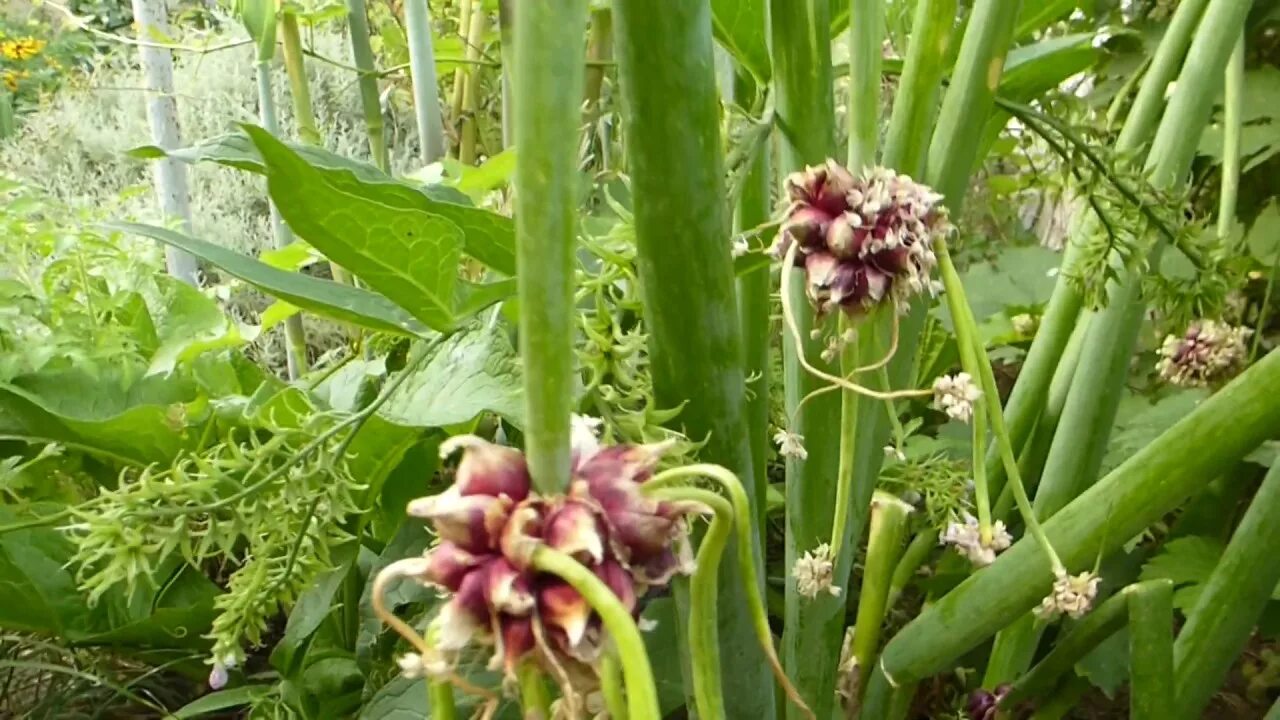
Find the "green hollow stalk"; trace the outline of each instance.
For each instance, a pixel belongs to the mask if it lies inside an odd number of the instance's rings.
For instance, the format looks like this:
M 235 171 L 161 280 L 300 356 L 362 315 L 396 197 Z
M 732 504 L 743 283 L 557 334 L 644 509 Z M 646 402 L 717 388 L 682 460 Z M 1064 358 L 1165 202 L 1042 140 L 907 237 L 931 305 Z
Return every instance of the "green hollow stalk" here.
M 868 535 L 869 535 L 852 645 L 853 652 L 859 677 L 858 688 L 866 688 L 866 680 L 879 648 L 879 641 L 891 591 L 892 577 L 902 552 L 902 545 L 912 507 L 895 496 L 887 493 L 878 493 L 873 497 Z
M 501 79 L 501 132 L 503 149 L 513 146 L 513 134 L 511 104 L 512 85 L 514 62 L 513 43 L 515 5 L 518 0 L 498 0 L 498 21 L 500 41 L 500 56 L 502 64 Z
M 930 124 L 945 67 L 945 60 L 956 17 L 956 0 L 917 0 L 905 62 L 889 120 L 883 155 L 884 165 L 919 178 L 924 171 L 923 162 L 928 145 Z
M 772 319 L 772 281 L 770 268 L 765 266 L 738 275 L 736 281 L 739 326 L 742 338 L 743 370 L 747 385 L 746 412 L 753 470 L 752 483 L 754 497 L 764 497 L 768 488 L 767 468 L 770 448 L 771 349 L 774 326 Z M 772 179 L 769 152 L 763 151 L 757 155 L 745 176 L 734 214 L 734 230 L 738 234 L 769 222 L 772 211 L 771 193 Z M 754 92 L 754 86 L 745 70 L 739 69 L 735 84 L 735 96 L 743 98 Z M 754 521 L 757 527 L 765 528 L 765 503 L 757 503 Z M 761 239 L 764 244 L 770 243 L 772 234 L 767 232 Z
M 1116 549 L 1189 497 L 1208 480 L 1271 437 L 1280 422 L 1280 404 L 1274 403 L 1265 391 L 1280 382 L 1280 353 L 1273 352 L 1205 401 L 1184 418 L 1054 515 L 1043 527 L 1068 569 L 1091 567 L 1098 557 Z M 886 645 L 881 662 L 893 683 L 906 683 L 949 668 L 958 657 L 985 640 L 1019 614 L 1032 609 L 1051 587 L 1054 577 L 1041 551 L 1025 538 L 999 556 L 991 566 L 971 576 L 908 624 Z M 1205 437 L 1215 437 L 1215 443 L 1199 442 Z
M 1029 438 L 1046 396 L 1056 368 L 1081 312 L 1083 299 L 1067 279 L 1075 265 L 1080 237 L 1073 237 L 1067 245 L 1061 265 L 1062 270 L 1041 320 L 1039 328 L 1005 405 L 1005 415 L 1012 443 L 1019 448 Z M 1165 105 L 1165 93 L 1170 82 L 1176 77 L 1208 0 L 1183 0 L 1178 5 L 1153 57 L 1115 144 L 1115 152 L 1122 157 L 1134 154 L 1150 139 Z M 989 481 L 996 492 L 1004 481 L 1003 467 L 997 449 L 993 448 L 987 459 Z M 1084 218 L 1079 235 L 1085 238 L 1098 229 L 1096 217 Z
M 375 58 L 372 48 L 365 0 L 345 0 L 354 64 L 359 73 L 357 79 L 372 161 L 383 172 L 390 172 L 388 151 L 386 143 L 383 118 L 381 108 Z
M 1217 226 L 1218 237 L 1225 239 L 1230 237 L 1234 229 L 1241 170 L 1241 147 L 1244 81 L 1244 65 L 1245 41 L 1243 33 L 1237 41 L 1228 61 L 1224 82 L 1223 139 L 1221 171 L 1222 175 Z
M 455 69 L 450 96 L 450 111 L 449 120 L 453 127 L 455 138 L 460 137 L 460 124 L 467 73 L 467 67 L 464 62 Z M 458 0 L 458 27 L 456 35 L 465 45 L 469 32 L 471 14 L 476 3 L 472 0 Z M 466 52 L 464 48 L 464 58 Z
M 416 125 L 419 137 L 421 162 L 428 165 L 444 157 L 445 150 L 439 93 L 432 39 L 431 21 L 428 0 L 404 0 L 404 16 L 408 45 Z
M 653 672 L 641 634 L 627 609 L 609 587 L 589 569 L 570 556 L 540 544 L 532 553 L 531 564 L 534 569 L 560 577 L 583 597 L 601 619 L 604 627 L 617 649 L 625 684 L 628 714 L 634 718 L 661 718 Z
M 520 663 L 517 669 L 517 679 L 523 720 L 551 720 L 551 699 L 544 676 L 537 663 L 531 660 L 527 660 Z
M 892 609 L 902 592 L 910 583 L 938 543 L 938 532 L 930 527 L 922 530 L 913 538 L 904 551 L 894 570 L 890 583 L 890 591 L 886 601 L 886 608 Z
M 613 4 L 615 51 L 622 94 L 635 227 L 637 264 L 655 396 L 661 407 L 683 407 L 673 422 L 689 437 L 705 441 L 699 458 L 722 465 L 741 478 L 755 478 L 746 412 L 742 348 L 729 237 L 730 228 L 720 147 L 720 101 L 714 73 L 711 11 L 705 0 L 671 0 L 657 13 L 646 0 L 619 0 Z M 726 711 L 730 717 L 745 717 L 770 711 L 774 704 L 769 668 L 751 634 L 751 615 L 742 593 L 722 594 L 717 615 Z M 727 587 L 739 587 L 743 580 L 737 565 L 724 564 L 719 581 Z M 758 528 L 748 522 L 746 553 L 759 557 Z M 764 504 L 752 481 L 744 489 L 753 508 Z
M 514 133 L 517 145 L 522 148 L 517 161 L 515 184 L 520 349 L 525 375 L 525 448 L 532 479 L 539 492 L 550 494 L 561 492 L 568 482 L 570 471 L 570 415 L 573 409 L 573 253 L 576 229 L 577 132 L 583 68 L 580 37 L 586 26 L 586 0 L 523 4 L 516 16 L 515 41 Z
M 849 140 L 847 168 L 856 175 L 875 166 L 878 147 L 882 50 L 885 30 L 883 5 L 877 0 L 850 0 L 850 92 L 848 100 Z M 852 559 L 846 564 L 841 556 L 846 545 L 856 546 L 861 537 L 862 522 L 849 526 L 849 518 L 870 502 L 876 478 L 871 472 L 855 477 L 860 395 L 848 390 L 841 390 L 840 447 L 838 453 L 836 488 L 830 547 L 836 566 L 852 565 Z M 840 352 L 840 370 L 842 376 L 848 377 L 864 364 L 863 358 L 874 352 L 877 320 L 882 324 L 885 313 L 880 313 L 860 327 L 861 323 L 842 314 L 837 325 L 838 337 L 843 338 L 850 332 L 861 335 L 856 342 L 845 343 Z M 847 585 L 847 572 L 833 575 L 833 582 L 838 588 Z
M 1280 720 L 1280 699 L 1278 699 L 1272 705 L 1265 716 L 1263 720 Z
M 885 32 L 885 4 L 880 0 L 850 0 L 849 46 L 850 50 L 850 81 L 848 111 L 848 168 L 855 173 L 876 164 L 879 136 L 881 73 Z
M 1028 671 L 1016 679 L 1001 704 L 1005 708 L 1013 708 L 1025 702 L 1049 697 L 1051 692 L 1063 678 L 1072 672 L 1076 664 L 1101 643 L 1111 637 L 1125 625 L 1129 613 L 1128 599 L 1136 586 L 1129 586 L 1100 604 L 1081 619 L 1063 630 L 1051 650 Z
M 1146 308 L 1141 293 L 1142 270 L 1121 271 L 1119 283 L 1111 289 L 1109 305 L 1092 316 L 1073 382 L 1045 465 L 1042 482 L 1036 497 L 1036 511 L 1041 518 L 1048 517 L 1093 481 L 1101 465 Z M 1189 170 L 1229 56 L 1239 35 L 1249 5 L 1231 0 L 1211 0 L 1177 82 L 1177 90 L 1158 129 L 1145 168 L 1153 186 L 1166 191 L 1176 190 Z M 1161 240 L 1151 253 L 1150 265 L 1157 266 L 1163 244 Z
M 814 599 L 799 595 L 790 570 L 801 556 L 830 540 L 840 439 L 840 400 L 837 393 L 827 393 L 806 403 L 800 412 L 795 412 L 800 400 L 826 384 L 806 372 L 797 361 L 800 355 L 817 360 L 823 348 L 820 340 L 809 338 L 813 323 L 812 313 L 795 313 L 803 347 L 797 347 L 789 333 L 783 333 L 784 397 L 790 431 L 802 436 L 807 458 L 786 457 L 785 567 L 787 572 L 781 653 L 783 664 L 818 717 L 829 718 L 835 707 L 835 687 L 843 634 L 845 600 L 823 594 Z M 835 121 L 830 39 L 830 3 L 826 0 L 770 0 L 771 55 L 775 98 L 775 125 L 780 146 L 780 172 L 784 174 L 802 170 L 807 165 L 819 165 L 835 155 Z M 795 308 L 808 307 L 801 270 L 793 268 L 790 301 Z M 835 564 L 834 582 L 842 586 L 849 571 L 846 553 L 844 565 Z M 789 720 L 802 716 L 796 709 L 787 709 Z M 831 372 L 833 367 L 822 362 L 818 367 Z
M 320 146 L 324 143 L 316 122 L 309 81 L 305 69 L 305 59 L 296 16 L 281 2 L 277 4 L 282 55 L 290 87 L 290 93 L 300 141 L 310 145 Z M 332 278 L 337 282 L 347 284 L 351 282 L 350 275 L 336 263 L 329 261 Z
M 1110 303 L 1101 311 L 1087 313 L 1089 325 L 1078 363 L 1045 463 L 1035 500 L 1035 512 L 1040 519 L 1049 518 L 1094 481 L 1101 465 L 1147 305 L 1141 297 L 1141 272 L 1121 271 L 1120 282 L 1110 288 Z M 1158 128 L 1144 167 L 1153 186 L 1167 191 L 1177 186 L 1188 170 L 1207 120 L 1222 71 L 1239 33 L 1247 7 L 1230 0 L 1213 0 L 1205 11 L 1178 80 L 1177 89 Z M 1033 624 L 1023 621 L 1014 633 L 1002 634 L 992 652 L 1027 658 L 1039 635 Z M 1133 111 L 1145 114 L 1152 81 L 1158 82 L 1162 77 L 1159 51 L 1151 72 L 1141 88 Z M 1137 143 L 1127 124 L 1118 143 Z M 1148 262 L 1157 266 L 1163 244 L 1158 241 Z M 1064 293 L 1065 301 L 1080 301 L 1074 290 Z M 1008 668 L 1012 678 L 1020 668 Z M 1011 650 L 1001 647 L 1013 642 Z
M 1130 720 L 1166 720 L 1175 717 L 1175 686 L 1173 682 L 1174 613 L 1173 604 L 1173 583 L 1168 578 L 1137 585 L 1128 595 L 1130 654 Z
M 688 618 L 688 633 L 692 666 L 692 676 L 698 717 L 702 720 L 724 720 L 726 716 L 724 695 L 721 685 L 721 666 L 718 633 L 716 624 L 719 565 L 734 523 L 734 511 L 730 502 L 712 491 L 693 488 L 662 488 L 647 494 L 657 499 L 679 501 L 693 501 L 712 509 L 713 515 L 709 528 L 700 542 L 696 558 L 696 568 L 690 580 L 690 612 Z
M 272 85 L 271 66 L 275 48 L 274 37 L 271 42 L 262 42 L 256 50 L 255 72 L 257 85 L 260 117 L 263 128 L 274 135 L 279 135 L 280 131 Z M 307 343 L 301 315 L 295 313 L 284 321 L 287 371 L 290 380 L 296 380 L 307 372 Z M 294 243 L 294 235 L 279 213 L 274 202 L 268 202 L 275 248 L 282 248 Z
M 614 652 L 608 651 L 602 655 L 600 663 L 600 676 L 601 692 L 605 706 L 611 720 L 628 720 L 626 701 L 619 658 Z
M 478 119 L 480 96 L 480 78 L 483 40 L 488 27 L 488 14 L 480 3 L 472 9 L 467 30 L 465 56 L 468 61 L 462 95 L 462 110 L 458 156 L 459 162 L 468 165 L 474 165 L 477 157 Z
M 428 698 L 431 711 L 430 717 L 434 720 L 457 720 L 458 716 L 452 685 L 445 681 L 428 681 Z
M 1256 623 L 1280 578 L 1280 555 L 1275 551 L 1280 545 L 1280 464 L 1275 464 L 1268 472 L 1190 612 L 1174 646 L 1174 685 L 1177 689 L 1177 717 L 1198 717 L 1214 693 L 1225 680 L 1234 660 L 1244 648 Z M 1258 366 L 1268 363 L 1278 353 L 1272 352 Z

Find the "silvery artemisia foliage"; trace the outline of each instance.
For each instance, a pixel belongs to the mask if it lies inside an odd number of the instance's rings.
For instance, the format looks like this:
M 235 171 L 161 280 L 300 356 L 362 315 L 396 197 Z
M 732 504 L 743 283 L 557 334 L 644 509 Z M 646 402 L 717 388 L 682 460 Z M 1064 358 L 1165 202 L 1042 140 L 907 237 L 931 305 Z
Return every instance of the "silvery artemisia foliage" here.
M 773 253 L 783 258 L 794 243 L 799 247 L 795 265 L 805 270 L 807 295 L 820 315 L 838 308 L 852 315 L 863 314 L 888 301 L 901 309 L 912 295 L 937 290 L 930 276 L 937 262 L 931 246 L 934 239 L 952 231 L 941 196 L 922 184 L 884 167 L 870 168 L 857 177 L 831 159 L 824 165 L 811 167 L 787 177 L 786 188 L 791 204 Z
M 271 618 L 294 602 L 319 574 L 331 568 L 330 550 L 351 537 L 341 529 L 346 518 L 359 512 L 365 486 L 354 475 L 343 429 L 306 454 L 297 452 L 351 416 L 330 412 L 260 412 L 242 416 L 236 407 L 234 426 L 212 437 L 202 449 L 184 452 L 169 466 L 126 470 L 117 487 L 102 490 L 99 497 L 77 508 L 69 533 L 75 544 L 79 586 L 92 602 L 113 586 L 124 584 L 129 590 L 153 577 L 153 571 L 175 555 L 196 567 L 217 559 L 230 569 L 225 592 L 215 599 L 216 616 L 210 634 L 215 681 L 244 659 L 246 648 L 260 644 Z
M 450 596 L 433 622 L 436 649 L 449 656 L 474 643 L 495 649 L 491 665 L 512 674 L 519 660 L 531 655 L 569 669 L 572 677 L 588 676 L 606 640 L 602 623 L 583 597 L 562 579 L 531 568 L 532 549 L 542 544 L 572 556 L 595 573 L 637 618 L 640 598 L 648 588 L 665 586 L 674 575 L 692 572 L 693 558 L 687 535 L 687 515 L 706 511 L 700 504 L 650 500 L 639 490 L 660 461 L 665 446 L 626 445 L 598 446 L 590 429 L 577 428 L 571 481 L 564 495 L 542 496 L 533 492 L 524 453 L 471 436 L 454 437 L 441 448 L 444 454 L 463 448 L 455 483 L 443 493 L 411 501 L 408 514 L 428 521 L 439 540 L 405 574 Z

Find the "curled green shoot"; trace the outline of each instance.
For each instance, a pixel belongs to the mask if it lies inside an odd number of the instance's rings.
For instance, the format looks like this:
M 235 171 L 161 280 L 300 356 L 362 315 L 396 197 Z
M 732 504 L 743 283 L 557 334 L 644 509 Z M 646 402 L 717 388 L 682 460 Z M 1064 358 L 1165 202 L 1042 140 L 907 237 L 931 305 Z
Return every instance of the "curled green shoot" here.
M 606 710 L 612 720 L 628 720 L 627 707 L 619 659 L 616 653 L 611 649 L 602 655 L 600 665 L 600 673 L 601 690 Z
M 751 542 L 751 511 L 742 483 L 736 475 L 722 466 L 704 463 L 674 468 L 656 474 L 643 485 L 644 492 L 653 493 L 667 487 L 677 486 L 689 479 L 701 477 L 715 481 L 727 494 L 732 505 L 735 521 L 737 558 L 754 630 L 773 671 L 774 676 L 788 698 L 810 718 L 815 717 L 786 674 L 776 653 L 755 565 Z
M 729 501 L 712 491 L 689 487 L 660 487 L 645 493 L 650 497 L 663 500 L 692 501 L 706 506 L 714 512 L 710 526 L 700 542 L 696 559 L 696 568 L 690 580 L 690 610 L 688 622 L 689 647 L 692 658 L 693 683 L 699 718 L 706 720 L 722 720 L 726 717 L 721 680 L 721 668 L 717 622 L 718 574 L 720 562 L 734 524 L 734 510 Z
M 590 570 L 569 555 L 540 544 L 531 552 L 531 565 L 534 569 L 559 577 L 580 594 L 600 617 L 617 650 L 625 683 L 628 713 L 632 718 L 657 718 L 661 716 L 653 674 L 641 634 L 627 609 L 609 587 Z

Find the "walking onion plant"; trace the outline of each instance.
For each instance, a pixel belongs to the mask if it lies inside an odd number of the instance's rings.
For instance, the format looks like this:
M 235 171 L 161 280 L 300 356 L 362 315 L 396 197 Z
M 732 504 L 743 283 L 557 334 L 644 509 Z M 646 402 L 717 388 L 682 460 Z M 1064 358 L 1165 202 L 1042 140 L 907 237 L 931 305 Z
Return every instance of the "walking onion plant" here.
M 1277 433 L 1280 354 L 1249 361 L 1244 330 L 1213 316 L 1176 330 L 1159 350 L 1159 377 L 1206 387 L 1206 398 L 1164 433 L 1103 473 L 1121 398 L 1158 294 L 1169 256 L 1212 273 L 1233 227 L 1240 163 L 1225 162 L 1218 245 L 1206 245 L 1185 225 L 1187 176 L 1225 76 L 1228 155 L 1239 154 L 1241 72 L 1250 2 L 1183 0 L 1144 72 L 1112 105 L 1127 116 L 1111 150 L 1091 146 L 1036 99 L 1080 71 L 1031 39 L 1075 6 L 1071 2 L 853 0 L 834 14 L 828 0 L 644 0 L 512 2 L 503 25 L 515 153 L 514 222 L 445 191 L 391 178 L 364 0 L 346 2 L 375 168 L 276 139 L 267 66 L 274 50 L 273 3 L 256 2 L 264 126 L 187 155 L 266 173 L 285 242 L 289 228 L 361 281 L 346 285 L 284 272 L 168 230 L 123 225 L 186 250 L 304 309 L 436 346 L 475 327 L 508 323 L 520 349 L 522 416 L 500 430 L 469 424 L 439 445 L 442 458 L 462 453 L 446 489 L 408 503 L 409 522 L 426 522 L 436 540 L 424 553 L 390 559 L 371 582 L 372 612 L 409 644 L 398 660 L 405 676 L 428 682 L 432 717 L 456 718 L 465 696 L 487 718 L 514 695 L 528 718 L 598 714 L 635 720 L 664 717 L 683 701 L 700 718 L 906 718 L 920 683 L 961 663 L 984 669 L 964 712 L 976 718 L 1063 703 L 1074 664 L 1127 626 L 1132 718 L 1191 716 L 1207 703 L 1280 580 L 1273 544 L 1279 475 L 1273 466 L 1195 603 L 1184 609 L 1168 580 L 1109 570 L 1118 555 L 1151 543 L 1166 516 Z M 1090 167 L 1118 195 L 1081 183 L 1082 203 L 1034 341 L 1016 369 L 996 353 L 963 276 L 972 234 L 964 199 L 1007 112 L 1015 129 Z M 616 311 L 602 342 L 643 359 L 630 367 L 652 427 L 627 432 L 598 376 L 584 394 L 577 318 Z M 461 117 L 458 160 L 477 162 L 480 48 L 492 19 L 486 4 L 462 1 L 466 66 L 455 73 L 454 118 Z M 406 1 L 423 160 L 443 153 L 425 1 Z M 589 175 L 582 156 L 609 112 L 606 95 L 620 106 L 624 167 Z M 431 614 L 405 621 L 391 597 L 401 583 L 436 588 L 446 600 Z M 675 596 L 673 648 L 646 641 L 646 609 L 665 594 Z M 963 452 L 924 458 L 913 450 L 930 433 L 953 440 Z M 284 24 L 284 44 L 301 109 L 297 29 Z M 715 41 L 731 55 L 734 82 L 716 89 Z M 480 680 L 467 663 L 479 646 L 503 680 Z M 578 287 L 598 281 L 591 262 L 623 268 L 595 295 Z M 602 207 L 616 216 L 609 245 L 594 235 Z M 464 253 L 487 269 L 460 275 Z M 924 566 L 938 570 L 936 582 L 914 582 Z M 291 377 L 305 375 L 304 360 L 291 354 Z M 848 55 L 839 83 L 833 55 Z M 1187 620 L 1175 637 L 1175 605 Z M 776 357 L 784 392 L 774 396 Z M 684 688 L 673 706 L 667 684 Z

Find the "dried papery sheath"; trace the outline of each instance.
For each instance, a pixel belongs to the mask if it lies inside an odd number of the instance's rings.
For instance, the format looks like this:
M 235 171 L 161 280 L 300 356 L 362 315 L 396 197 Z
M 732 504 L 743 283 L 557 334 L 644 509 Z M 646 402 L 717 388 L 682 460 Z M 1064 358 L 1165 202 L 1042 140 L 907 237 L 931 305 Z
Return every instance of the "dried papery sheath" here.
M 940 194 L 908 177 L 882 167 L 869 168 L 858 177 L 830 159 L 826 164 L 792 174 L 785 183 L 791 203 L 774 254 L 782 258 L 793 243 L 798 245 L 797 265 L 805 269 L 807 294 L 820 315 L 838 308 L 852 315 L 861 315 L 888 301 L 903 309 L 908 299 L 921 292 L 934 292 L 936 287 L 929 277 L 937 262 L 931 247 L 933 239 L 952 231 Z
M 462 450 L 455 483 L 441 494 L 410 501 L 407 514 L 427 520 L 441 540 L 421 557 L 396 561 L 384 571 L 437 588 L 450 597 L 431 623 L 435 649 L 451 658 L 466 645 L 481 644 L 494 648 L 490 666 L 513 676 L 520 662 L 531 655 L 577 677 L 591 677 L 605 640 L 602 622 L 581 594 L 557 576 L 537 572 L 530 566 L 533 550 L 543 545 L 564 553 L 591 570 L 633 614 L 639 614 L 638 599 L 646 588 L 666 584 L 675 574 L 691 572 L 692 556 L 687 536 L 686 516 L 706 510 L 701 505 L 653 500 L 640 492 L 668 446 L 601 446 L 596 437 L 597 420 L 574 418 L 573 474 L 566 494 L 546 497 L 533 492 L 524 453 L 471 436 L 452 438 L 441 445 L 443 456 Z M 420 654 L 401 658 L 402 672 L 416 676 L 441 672 L 428 666 Z
M 1206 386 L 1228 379 L 1244 367 L 1248 354 L 1247 341 L 1253 332 L 1251 328 L 1235 326 L 1212 320 L 1200 320 L 1191 324 L 1183 335 L 1169 335 L 1165 338 L 1159 351 L 1160 359 L 1156 367 L 1163 379 L 1173 384 L 1186 387 Z

